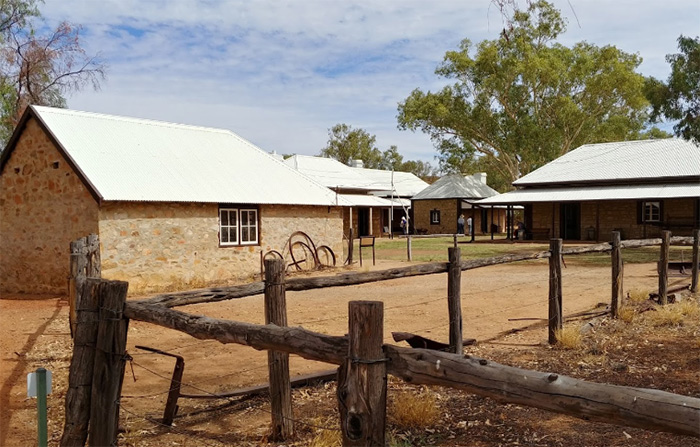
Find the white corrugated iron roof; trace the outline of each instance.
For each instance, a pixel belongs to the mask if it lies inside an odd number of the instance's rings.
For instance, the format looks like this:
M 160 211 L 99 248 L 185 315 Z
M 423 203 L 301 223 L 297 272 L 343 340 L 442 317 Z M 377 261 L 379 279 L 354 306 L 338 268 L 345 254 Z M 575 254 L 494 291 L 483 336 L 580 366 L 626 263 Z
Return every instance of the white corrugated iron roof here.
M 700 145 L 681 139 L 673 139 L 629 141 L 584 145 L 562 156 L 515 181 L 514 186 L 528 186 L 540 184 L 587 182 L 599 181 L 634 180 L 682 177 L 700 177 Z
M 354 189 L 368 191 L 376 190 L 377 188 L 373 181 L 340 162 L 334 159 L 330 158 L 302 155 L 295 155 L 286 159 L 284 163 L 312 179 L 316 182 L 329 188 Z
M 692 197 L 700 197 L 700 182 L 696 183 L 622 186 L 593 186 L 579 187 L 522 189 L 502 194 L 475 202 L 479 205 L 494 205 L 548 202 L 587 201 L 608 200 L 623 200 L 658 199 Z
M 473 176 L 464 176 L 460 174 L 450 174 L 440 178 L 436 182 L 424 189 L 413 197 L 414 200 L 463 198 L 464 199 L 475 199 L 493 196 L 499 193 L 480 180 Z
M 403 197 L 412 197 L 430 185 L 412 173 L 408 172 L 393 171 L 393 182 L 394 194 Z M 374 169 L 351 167 L 351 169 L 370 179 L 375 185 L 378 191 L 387 191 L 381 195 L 389 196 L 391 194 L 392 180 L 392 171 Z
M 36 114 L 102 198 L 108 201 L 143 201 L 323 205 L 336 205 L 336 198 L 333 192 L 305 177 L 231 131 L 53 108 L 32 106 Z

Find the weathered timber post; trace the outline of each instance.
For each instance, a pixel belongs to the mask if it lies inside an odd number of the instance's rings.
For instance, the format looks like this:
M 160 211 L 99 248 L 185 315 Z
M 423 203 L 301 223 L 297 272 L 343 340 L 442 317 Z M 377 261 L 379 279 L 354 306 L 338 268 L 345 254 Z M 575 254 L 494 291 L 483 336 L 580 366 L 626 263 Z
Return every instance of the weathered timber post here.
M 289 368 L 289 354 L 277 351 L 268 350 L 268 362 L 271 408 L 271 439 L 275 441 L 282 441 L 291 437 L 293 433 L 293 428 L 290 375 Z M 265 316 L 266 324 L 272 324 L 282 327 L 287 327 L 285 275 L 283 261 L 279 259 L 265 260 Z
M 612 231 L 612 249 L 611 253 L 612 275 L 612 286 L 611 309 L 611 314 L 613 318 L 618 318 L 619 312 L 620 301 L 623 295 L 623 269 L 624 269 L 621 251 L 621 236 L 619 231 Z
M 101 277 L 101 265 L 100 244 L 98 234 L 89 234 L 86 239 L 87 250 L 86 254 L 87 258 L 87 277 L 97 278 Z
M 690 291 L 694 293 L 698 292 L 699 273 L 700 265 L 700 229 L 694 230 L 694 235 L 692 261 L 692 273 L 691 286 Z
M 101 266 L 99 237 L 95 234 L 91 234 L 85 237 L 75 240 L 70 243 L 70 270 L 68 282 L 69 318 L 71 337 L 75 333 L 77 321 L 76 302 L 78 298 L 79 291 L 86 277 L 99 278 L 101 275 Z
M 453 247 L 457 247 L 458 245 L 458 237 L 456 233 L 453 236 Z
M 408 261 L 412 261 L 412 249 L 411 236 L 409 235 L 408 234 L 406 238 L 407 240 L 407 259 Z
M 556 331 L 562 329 L 562 296 L 561 261 L 562 239 L 552 239 L 550 242 L 550 251 L 551 255 L 549 259 L 549 314 L 548 337 L 549 344 L 554 344 L 557 342 Z
M 128 282 L 102 280 L 98 286 L 99 302 L 99 325 L 95 355 L 91 401 L 90 422 L 88 444 L 93 447 L 116 445 L 118 422 L 119 402 L 126 358 L 126 345 L 128 325 L 128 320 L 123 315 L 128 287 Z
M 77 303 L 79 294 L 86 277 L 87 263 L 88 262 L 86 242 L 86 237 L 70 242 L 70 271 L 68 283 L 69 317 L 70 334 L 74 338 L 77 327 Z
M 449 263 L 448 272 L 448 302 L 449 324 L 449 339 L 450 351 L 458 354 L 462 354 L 463 348 L 462 317 L 461 308 L 461 250 L 457 247 L 449 247 L 448 252 Z
M 659 303 L 665 306 L 668 302 L 667 294 L 668 284 L 668 272 L 669 252 L 671 232 L 666 230 L 662 232 L 662 240 L 660 256 L 660 260 L 658 266 L 658 281 L 659 285 L 658 289 L 659 297 Z
M 173 372 L 169 391 L 164 411 L 164 414 L 162 422 L 165 425 L 171 426 L 177 413 L 178 407 L 177 402 L 179 398 L 181 389 L 182 379 L 184 371 L 184 357 L 177 355 L 170 355 L 176 358 L 176 363 Z
M 337 389 L 343 441 L 343 446 L 385 446 L 386 395 L 386 359 L 382 348 L 383 336 L 383 303 L 374 301 L 351 301 L 349 305 L 349 340 L 348 357 L 339 369 Z
M 348 264 L 351 265 L 353 264 L 353 258 L 354 242 L 353 238 L 354 236 L 352 227 L 350 227 L 349 231 L 349 235 L 348 256 Z
M 64 429 L 60 443 L 61 447 L 84 446 L 87 439 L 90 414 L 95 347 L 98 331 L 98 295 L 99 279 L 84 279 L 76 283 L 78 295 L 75 308 L 77 315 L 74 337 L 74 342 L 68 380 L 68 387 L 65 400 L 65 420 Z M 73 260 L 71 255 L 71 265 Z

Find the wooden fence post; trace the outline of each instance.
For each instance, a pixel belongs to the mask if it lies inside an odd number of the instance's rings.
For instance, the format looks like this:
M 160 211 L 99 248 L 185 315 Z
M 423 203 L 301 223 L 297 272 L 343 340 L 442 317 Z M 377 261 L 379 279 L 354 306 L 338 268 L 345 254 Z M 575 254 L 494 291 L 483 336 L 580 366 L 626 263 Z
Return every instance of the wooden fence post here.
M 611 309 L 612 318 L 618 318 L 619 312 L 620 301 L 623 295 L 623 262 L 621 250 L 621 236 L 619 231 L 612 231 L 612 249 L 611 253 L 612 275 L 612 286 Z
M 60 443 L 61 447 L 84 446 L 87 439 L 90 414 L 95 347 L 98 331 L 98 295 L 99 279 L 83 279 L 76 284 L 78 295 L 75 308 L 77 316 L 74 334 L 74 342 L 65 401 L 65 420 L 64 429 Z M 71 264 L 73 264 L 73 255 L 71 255 Z
M 352 266 L 353 260 L 354 240 L 353 228 L 351 227 L 350 226 L 349 232 L 349 236 L 348 257 L 348 264 Z
M 275 441 L 282 441 L 290 438 L 293 434 L 293 428 L 291 390 L 289 366 L 289 354 L 283 352 L 268 350 L 269 387 L 271 404 L 271 439 Z M 270 259 L 265 261 L 265 316 L 266 324 L 272 324 L 282 327 L 287 327 L 285 274 L 283 261 L 279 259 Z
M 71 336 L 74 336 L 77 329 L 77 305 L 78 297 L 86 276 L 88 258 L 86 255 L 87 250 L 86 243 L 86 238 L 80 238 L 70 243 L 70 270 L 68 284 L 69 316 L 69 323 Z
M 659 303 L 665 306 L 668 302 L 667 294 L 668 284 L 668 272 L 669 252 L 671 233 L 670 231 L 664 230 L 662 233 L 662 240 L 660 256 L 660 260 L 658 266 L 658 281 L 659 285 L 658 289 L 659 297 Z
M 551 255 L 549 259 L 549 314 L 548 337 L 549 344 L 554 344 L 557 342 L 556 331 L 562 329 L 562 294 L 561 261 L 562 239 L 551 239 L 550 244 L 550 251 Z
M 694 230 L 694 235 L 692 260 L 693 264 L 692 267 L 691 292 L 696 293 L 698 292 L 699 273 L 700 265 L 700 229 Z
M 449 266 L 448 273 L 448 302 L 449 324 L 449 343 L 451 352 L 461 354 L 463 350 L 462 316 L 461 311 L 461 250 L 457 247 L 450 247 L 448 250 Z
M 409 235 L 406 236 L 407 242 L 407 257 L 408 261 L 412 261 L 412 249 L 411 236 Z
M 102 280 L 98 286 L 99 302 L 99 324 L 93 372 L 89 434 L 88 445 L 93 446 L 111 446 L 116 445 L 118 424 L 119 402 L 126 358 L 126 345 L 128 325 L 128 319 L 123 316 L 123 310 L 125 305 L 128 286 L 128 282 Z
M 350 301 L 349 306 L 349 340 L 348 357 L 339 369 L 338 385 L 337 389 L 343 441 L 343 446 L 385 446 L 386 394 L 386 359 L 382 348 L 383 338 L 383 303 L 374 301 Z

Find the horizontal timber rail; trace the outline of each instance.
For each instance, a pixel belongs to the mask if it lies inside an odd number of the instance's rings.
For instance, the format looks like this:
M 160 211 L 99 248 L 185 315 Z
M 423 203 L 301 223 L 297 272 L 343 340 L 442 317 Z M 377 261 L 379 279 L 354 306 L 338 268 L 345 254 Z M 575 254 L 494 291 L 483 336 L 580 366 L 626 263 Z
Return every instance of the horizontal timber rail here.
M 590 420 L 700 437 L 700 399 L 655 390 L 594 383 L 559 375 L 506 366 L 478 358 L 422 349 L 413 349 L 384 345 L 383 349 L 387 359 L 386 372 L 411 383 L 445 386 L 460 389 L 503 402 L 521 404 Z M 238 343 L 260 350 L 271 349 L 295 354 L 307 359 L 341 365 L 347 358 L 349 338 L 321 334 L 303 329 L 245 323 L 194 315 L 156 305 L 133 302 L 126 302 L 124 314 L 127 318 L 148 322 L 183 332 L 199 339 L 213 339 L 223 343 Z
M 300 291 L 318 288 L 355 285 L 414 276 L 427 275 L 447 272 L 449 264 L 445 262 L 437 262 L 369 272 L 346 273 L 327 277 L 305 278 L 290 278 L 285 281 L 287 291 Z M 264 282 L 260 281 L 243 285 L 195 290 L 190 291 L 158 295 L 144 300 L 134 302 L 146 304 L 156 304 L 168 307 L 173 307 L 194 304 L 215 302 L 262 294 L 264 290 Z M 461 270 L 467 270 L 501 264 L 529 260 L 550 258 L 549 250 L 532 253 L 516 254 L 462 261 Z M 572 255 L 612 251 L 611 244 L 605 243 L 562 249 L 562 255 Z M 630 240 L 621 242 L 621 248 L 632 248 L 661 245 L 661 238 L 654 239 Z M 693 237 L 671 237 L 671 245 L 693 245 Z

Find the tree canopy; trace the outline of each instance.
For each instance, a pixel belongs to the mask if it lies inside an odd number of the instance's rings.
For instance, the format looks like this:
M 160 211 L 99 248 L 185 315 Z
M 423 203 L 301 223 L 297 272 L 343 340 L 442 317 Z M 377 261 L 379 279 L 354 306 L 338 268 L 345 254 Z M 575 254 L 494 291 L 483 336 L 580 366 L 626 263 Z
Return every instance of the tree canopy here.
M 430 135 L 437 149 L 442 171 L 460 171 L 466 167 L 477 167 L 489 173 L 489 178 L 501 178 L 505 187 L 518 178 L 581 144 L 638 138 L 645 122 L 648 103 L 643 93 L 644 78 L 634 71 L 642 61 L 638 56 L 626 53 L 613 46 L 599 47 L 582 41 L 569 48 L 556 42 L 557 37 L 566 30 L 566 24 L 558 10 L 546 1 L 529 2 L 526 10 L 516 10 L 507 28 L 498 39 L 483 41 L 474 47 L 468 39 L 463 40 L 458 50 L 447 52 L 442 63 L 436 68 L 436 74 L 453 82 L 437 92 L 425 92 L 417 88 L 398 107 L 398 124 L 400 129 L 421 130 Z
M 700 39 L 681 36 L 677 39 L 680 53 L 667 55 L 666 60 L 671 66 L 671 73 L 665 83 L 654 78 L 647 79 L 645 90 L 652 107 L 650 118 L 653 122 L 659 120 L 662 116 L 669 120 L 678 121 L 674 126 L 675 134 L 683 138 L 700 142 Z
M 26 107 L 31 104 L 61 107 L 66 107 L 65 96 L 86 86 L 99 87 L 99 83 L 104 77 L 106 66 L 95 56 L 88 56 L 81 45 L 81 27 L 63 21 L 54 29 L 45 34 L 38 33 L 34 26 L 41 18 L 37 5 L 37 0 L 1 0 L 0 5 L 0 53 L 3 57 L 0 66 L 0 143 L 5 144 Z
M 434 168 L 427 162 L 416 160 L 404 161 L 404 157 L 400 154 L 396 145 L 392 145 L 387 151 L 382 151 L 376 147 L 376 136 L 370 134 L 362 128 L 353 128 L 349 125 L 341 123 L 335 125 L 328 131 L 329 139 L 326 146 L 321 150 L 320 155 L 329 158 L 333 158 L 347 165 L 353 160 L 362 160 L 365 168 L 410 172 L 421 178 L 432 177 L 435 173 Z
M 382 161 L 382 152 L 375 146 L 377 137 L 360 128 L 355 129 L 346 124 L 342 123 L 334 125 L 328 132 L 329 138 L 326 147 L 322 149 L 320 155 L 329 158 L 333 158 L 345 164 L 349 164 L 351 160 L 363 159 L 364 167 L 378 169 Z

